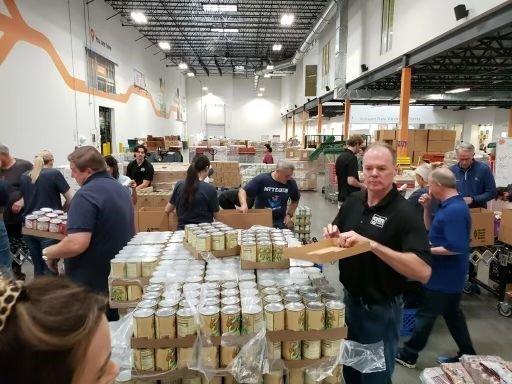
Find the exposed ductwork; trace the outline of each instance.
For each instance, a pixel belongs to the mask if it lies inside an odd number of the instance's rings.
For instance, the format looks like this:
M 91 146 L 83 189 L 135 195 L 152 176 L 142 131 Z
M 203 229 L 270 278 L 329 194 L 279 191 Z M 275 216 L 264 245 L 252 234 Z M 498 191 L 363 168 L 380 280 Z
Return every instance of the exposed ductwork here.
M 313 43 L 315 39 L 322 31 L 336 13 L 337 5 L 338 0 L 331 0 L 324 9 L 321 15 L 312 28 L 298 50 L 297 50 L 292 59 L 273 64 L 274 68 L 271 70 L 262 69 L 255 72 L 255 76 L 261 76 L 276 71 L 283 70 L 296 65 L 298 61 L 302 58 L 309 48 Z

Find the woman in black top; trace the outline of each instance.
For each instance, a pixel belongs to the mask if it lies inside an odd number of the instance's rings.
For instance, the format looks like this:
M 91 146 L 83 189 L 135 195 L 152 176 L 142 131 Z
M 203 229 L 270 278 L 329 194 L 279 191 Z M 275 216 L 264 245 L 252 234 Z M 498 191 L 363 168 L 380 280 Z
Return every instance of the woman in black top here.
M 61 195 L 64 196 L 66 202 L 65 206 L 69 205 L 73 195 L 67 182 L 62 174 L 57 170 L 53 169 L 54 158 L 51 152 L 43 150 L 36 156 L 33 169 L 21 176 L 21 190 L 24 202 L 24 206 L 23 219 L 34 211 L 43 208 L 51 208 L 55 210 L 63 210 Z M 43 249 L 57 242 L 58 241 L 40 237 L 28 236 L 24 236 L 24 239 L 29 248 L 30 253 L 34 266 L 34 275 L 37 276 L 51 273 L 42 257 L 42 249 Z
M 220 208 L 216 188 L 202 181 L 207 177 L 210 165 L 209 159 L 205 156 L 198 156 L 192 162 L 187 171 L 186 179 L 178 181 L 171 196 L 170 201 L 165 208 L 165 212 L 168 214 L 175 211 L 178 217 L 178 229 L 183 229 L 186 224 L 212 223 Z

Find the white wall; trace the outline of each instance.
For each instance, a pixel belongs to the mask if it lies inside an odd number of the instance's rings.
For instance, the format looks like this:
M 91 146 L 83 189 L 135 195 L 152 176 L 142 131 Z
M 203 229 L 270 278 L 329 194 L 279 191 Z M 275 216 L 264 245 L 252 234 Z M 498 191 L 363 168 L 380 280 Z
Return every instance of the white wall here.
M 462 2 L 458 0 L 395 0 L 395 7 L 392 46 L 391 50 L 381 55 L 380 49 L 382 6 L 382 0 L 349 0 L 348 17 L 347 66 L 347 83 L 362 75 L 360 65 L 365 64 L 372 70 L 401 55 L 466 22 L 466 18 L 456 21 L 453 8 Z M 506 1 L 502 0 L 465 0 L 464 3 L 469 11 L 468 20 L 485 12 Z
M 187 113 L 188 117 L 187 128 L 187 137 L 194 138 L 199 134 L 204 134 L 205 125 L 204 106 L 208 104 L 224 104 L 226 111 L 226 136 L 230 138 L 260 140 L 262 135 L 281 134 L 284 139 L 284 131 L 281 127 L 280 107 L 281 103 L 281 79 L 260 79 L 258 87 L 264 87 L 263 97 L 257 97 L 259 90 L 254 89 L 253 79 L 235 78 L 228 76 L 212 76 L 187 79 Z M 202 86 L 208 86 L 208 92 L 202 91 Z
M 73 150 L 79 136 L 83 136 L 88 144 L 92 144 L 93 134 L 97 139 L 95 144 L 99 144 L 98 106 L 114 108 L 113 126 L 114 152 L 120 142 L 126 145 L 128 138 L 143 137 L 149 134 L 160 136 L 183 132 L 184 123 L 176 120 L 176 89 L 180 89 L 180 96 L 185 100 L 185 78 L 174 69 L 166 68 L 161 53 L 154 56 L 157 48 L 143 49 L 150 43 L 145 39 L 134 42 L 140 35 L 135 29 L 121 26 L 119 17 L 105 20 L 115 13 L 110 6 L 99 0 L 91 3 L 89 7 L 89 22 L 84 21 L 84 9 L 81 1 L 71 1 L 70 17 L 71 25 L 68 16 L 68 3 L 61 0 L 26 0 L 15 2 L 24 20 L 33 30 L 31 34 L 19 33 L 19 40 L 2 60 L 0 56 L 0 141 L 8 145 L 15 156 L 30 159 L 41 149 L 46 148 L 54 152 L 57 164 L 65 163 L 67 155 Z M 100 39 L 110 45 L 110 50 L 93 41 L 91 49 L 116 63 L 116 96 L 108 98 L 88 94 L 86 84 L 87 72 L 85 45 L 89 46 L 91 27 Z M 146 76 L 147 92 L 132 92 L 135 68 Z M 169 116 L 159 117 L 159 110 L 154 110 L 151 100 L 157 105 L 163 100 Z M 165 93 L 160 91 L 159 78 L 164 79 L 166 84 Z M 0 7 L 0 13 L 11 16 L 5 7 Z M 6 27 L 0 19 L 0 31 Z M 75 94 L 73 88 L 79 89 Z

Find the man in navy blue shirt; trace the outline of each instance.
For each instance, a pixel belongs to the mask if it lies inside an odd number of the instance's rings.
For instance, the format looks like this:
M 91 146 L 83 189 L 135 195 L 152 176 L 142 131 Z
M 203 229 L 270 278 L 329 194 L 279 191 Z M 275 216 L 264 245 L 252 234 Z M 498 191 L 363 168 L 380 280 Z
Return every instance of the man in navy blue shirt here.
M 248 212 L 247 196 L 255 199 L 254 207 L 258 209 L 268 208 L 272 209 L 273 225 L 276 228 L 293 227 L 292 219 L 300 199 L 300 193 L 296 183 L 293 179 L 294 166 L 291 162 L 279 161 L 275 171 L 258 175 L 245 186 L 239 190 L 239 194 L 240 208 L 244 213 Z M 291 201 L 288 207 L 288 200 L 292 200 Z
M 450 332 L 459 349 L 458 356 L 453 358 L 443 359 L 443 362 L 455 362 L 463 354 L 475 354 L 465 319 L 460 307 L 461 294 L 464 286 L 468 269 L 471 220 L 469 210 L 464 200 L 457 192 L 455 176 L 448 168 L 441 168 L 432 172 L 430 176 L 429 194 L 424 195 L 419 199 L 424 207 L 424 221 L 429 233 L 432 257 L 432 271 L 431 278 L 424 286 L 422 303 L 416 314 L 415 328 L 411 337 L 397 355 L 396 361 L 402 365 L 410 368 L 414 368 L 420 351 L 425 347 L 437 317 L 443 316 Z M 432 196 L 442 202 L 433 220 L 430 210 L 430 202 Z
M 496 195 L 496 187 L 494 177 L 489 167 L 485 164 L 474 160 L 475 149 L 473 145 L 469 143 L 460 143 L 457 147 L 456 151 L 458 163 L 449 168 L 454 173 L 456 180 L 458 192 L 464 199 L 469 208 L 487 208 L 487 202 L 493 199 Z
M 72 199 L 68 213 L 67 236 L 59 243 L 43 249 L 43 258 L 46 257 L 49 268 L 56 271 L 56 265 L 59 259 L 64 259 L 66 275 L 74 282 L 100 294 L 108 294 L 108 276 L 110 272 L 110 261 L 127 243 L 134 236 L 134 224 L 133 207 L 129 191 L 106 172 L 106 164 L 102 155 L 93 146 L 86 146 L 77 149 L 68 156 L 73 177 L 81 187 Z

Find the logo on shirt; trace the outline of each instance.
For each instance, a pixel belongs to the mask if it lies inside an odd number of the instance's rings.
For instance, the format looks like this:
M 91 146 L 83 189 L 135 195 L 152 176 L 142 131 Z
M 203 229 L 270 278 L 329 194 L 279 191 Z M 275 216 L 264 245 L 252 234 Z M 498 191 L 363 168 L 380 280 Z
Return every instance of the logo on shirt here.
M 288 188 L 284 188 L 268 187 L 264 187 L 264 192 L 282 193 L 288 193 Z
M 370 224 L 380 228 L 383 228 L 388 218 L 374 214 L 370 222 Z
M 142 172 L 145 172 L 145 168 L 140 168 L 141 173 Z

